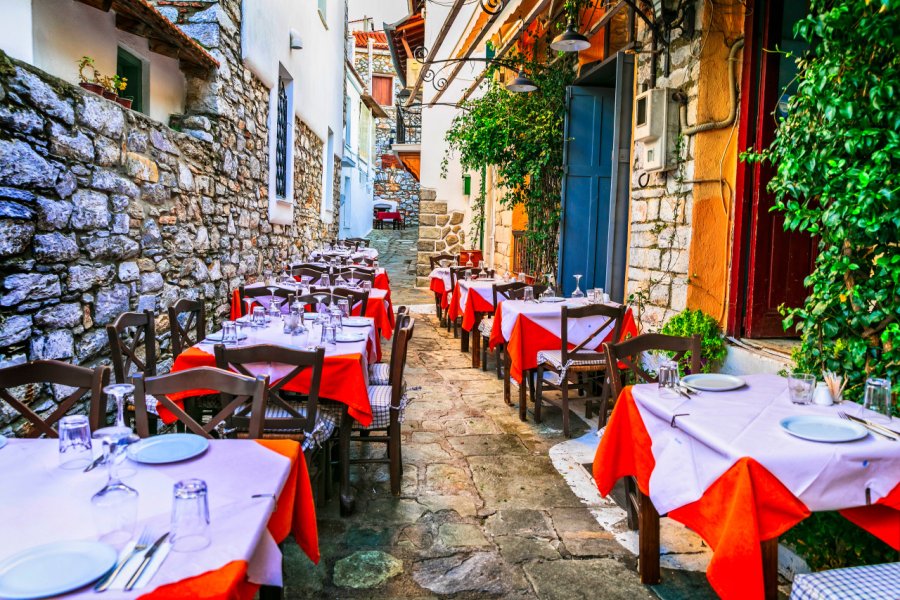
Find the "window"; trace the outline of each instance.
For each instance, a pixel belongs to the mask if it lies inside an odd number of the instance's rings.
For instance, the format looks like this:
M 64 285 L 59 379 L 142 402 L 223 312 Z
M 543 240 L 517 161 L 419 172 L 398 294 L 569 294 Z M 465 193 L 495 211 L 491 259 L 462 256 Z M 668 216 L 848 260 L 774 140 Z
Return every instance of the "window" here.
M 393 106 L 393 77 L 388 75 L 372 75 L 372 96 L 380 106 Z
M 279 77 L 277 105 L 276 145 L 275 158 L 276 178 L 275 176 L 276 197 L 282 199 L 286 198 L 287 190 L 287 171 L 288 163 L 287 158 L 288 150 L 288 96 L 284 79 Z
M 370 110 L 362 103 L 360 103 L 359 112 L 359 123 L 358 154 L 361 159 L 370 162 L 372 153 L 372 115 Z
M 117 54 L 117 61 L 116 74 L 120 77 L 127 78 L 126 88 L 119 94 L 124 98 L 132 98 L 132 109 L 139 112 L 145 113 L 147 112 L 144 101 L 144 84 L 145 64 L 143 60 L 120 47 L 119 46 Z
M 318 0 L 318 10 L 320 18 L 327 29 L 327 0 Z

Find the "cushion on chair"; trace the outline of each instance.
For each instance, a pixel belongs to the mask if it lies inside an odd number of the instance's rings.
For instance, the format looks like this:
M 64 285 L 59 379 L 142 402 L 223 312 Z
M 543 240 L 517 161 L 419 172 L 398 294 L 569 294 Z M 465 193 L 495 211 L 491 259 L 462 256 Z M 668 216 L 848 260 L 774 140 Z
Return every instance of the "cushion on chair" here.
M 363 429 L 381 429 L 386 428 L 390 425 L 390 421 L 392 386 L 388 385 L 370 385 L 368 388 L 368 393 L 373 415 L 372 423 Z M 404 389 L 399 409 L 398 422 L 403 423 L 405 409 L 409 401 Z
M 301 445 L 304 451 L 314 447 L 319 447 L 331 437 L 341 417 L 339 409 L 330 409 L 328 407 L 318 406 L 315 426 L 310 434 L 305 437 Z M 266 406 L 266 419 L 290 419 L 295 417 L 280 405 L 272 403 Z M 264 434 L 269 433 L 301 433 L 303 429 L 264 428 Z M 306 406 L 302 404 L 293 404 L 291 405 L 303 418 L 306 414 Z
M 605 356 L 599 352 L 581 351 L 574 355 L 570 354 L 567 368 L 576 367 L 585 367 L 596 366 L 600 367 L 605 365 Z M 543 350 L 538 352 L 537 360 L 538 364 L 545 363 L 558 370 L 563 368 L 561 350 Z
M 369 384 L 372 385 L 385 386 L 390 384 L 390 365 L 387 363 L 377 363 L 369 366 Z
M 790 600 L 893 600 L 897 598 L 900 587 L 900 562 L 838 569 L 812 573 L 795 575 L 791 592 Z
M 478 329 L 483 337 L 490 337 L 493 327 L 494 321 L 494 317 L 488 317 L 483 319 L 479 325 Z

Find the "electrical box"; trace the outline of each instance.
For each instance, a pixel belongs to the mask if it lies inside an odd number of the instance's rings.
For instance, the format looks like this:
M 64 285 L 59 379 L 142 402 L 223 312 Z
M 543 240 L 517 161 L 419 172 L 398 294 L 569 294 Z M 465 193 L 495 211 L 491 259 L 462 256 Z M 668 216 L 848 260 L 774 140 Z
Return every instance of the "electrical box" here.
M 674 91 L 668 88 L 654 88 L 646 91 L 638 95 L 635 101 L 635 126 L 634 137 L 636 142 L 641 142 L 643 146 L 642 164 L 644 172 L 661 172 L 674 168 L 675 158 L 675 144 L 678 132 L 679 104 L 672 98 Z

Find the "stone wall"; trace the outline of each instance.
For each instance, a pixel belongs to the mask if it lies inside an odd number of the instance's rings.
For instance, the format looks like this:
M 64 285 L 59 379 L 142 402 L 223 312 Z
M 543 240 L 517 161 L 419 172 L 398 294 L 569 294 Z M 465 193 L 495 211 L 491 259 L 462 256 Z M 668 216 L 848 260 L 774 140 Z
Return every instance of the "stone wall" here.
M 50 357 L 90 365 L 109 361 L 105 326 L 126 310 L 156 308 L 162 373 L 169 369 L 168 323 L 163 310 L 178 297 L 206 298 L 212 328 L 228 313 L 230 293 L 240 283 L 254 279 L 263 268 L 306 253 L 325 238 L 335 237 L 339 199 L 339 165 L 335 167 L 334 221 L 327 226 L 320 221 L 323 142 L 298 120 L 295 153 L 295 219 L 289 227 L 268 223 L 268 90 L 240 63 L 240 1 L 179 3 L 178 20 L 203 26 L 199 31 L 184 27 L 201 38 L 222 65 L 207 77 L 188 77 L 188 114 L 172 118 L 180 132 L 0 54 L 0 258 L 0 364 L 5 365 Z M 22 425 L 0 406 L 0 433 L 15 433 Z M 41 410 L 53 408 L 44 397 Z
M 430 286 L 429 275 L 431 271 L 429 258 L 440 254 L 458 254 L 465 246 L 466 236 L 462 225 L 464 217 L 464 213 L 460 211 L 448 211 L 447 203 L 436 199 L 436 191 L 428 188 L 421 188 L 419 239 L 417 245 L 417 252 L 416 283 L 417 287 L 426 287 Z
M 402 168 L 398 168 L 393 174 L 393 181 L 389 183 L 376 182 L 374 188 L 374 197 L 398 202 L 398 207 L 407 225 L 417 225 L 420 221 L 420 184 L 414 177 Z M 388 117 L 375 119 L 375 171 L 383 171 L 381 156 L 392 153 L 392 145 L 396 139 L 396 108 L 392 105 L 383 107 Z M 390 55 L 385 51 L 373 51 L 371 73 L 389 75 L 393 76 L 394 92 L 394 101 L 396 101 L 397 95 L 403 88 L 393 66 Z M 356 48 L 354 65 L 371 92 L 371 81 L 368 52 L 368 48 Z

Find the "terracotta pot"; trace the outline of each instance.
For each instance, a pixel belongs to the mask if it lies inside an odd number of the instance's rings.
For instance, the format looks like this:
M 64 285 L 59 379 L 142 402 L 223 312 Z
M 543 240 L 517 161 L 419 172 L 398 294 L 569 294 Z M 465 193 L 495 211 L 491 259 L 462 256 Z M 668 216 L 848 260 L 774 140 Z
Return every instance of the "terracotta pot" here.
M 115 101 L 118 97 L 117 93 L 109 91 L 104 89 L 102 92 L 102 96 L 107 99 Z
M 118 97 L 116 100 L 119 104 L 128 109 L 132 108 L 133 98 Z
M 103 90 L 102 86 L 96 83 L 82 82 L 79 85 L 84 89 L 97 94 L 102 94 Z

